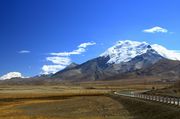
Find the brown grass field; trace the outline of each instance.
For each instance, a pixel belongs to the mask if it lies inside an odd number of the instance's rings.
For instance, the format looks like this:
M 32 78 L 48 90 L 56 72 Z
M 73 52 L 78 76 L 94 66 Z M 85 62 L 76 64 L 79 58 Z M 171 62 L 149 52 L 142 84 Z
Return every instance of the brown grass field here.
M 139 90 L 150 89 L 153 87 L 159 88 L 167 87 L 167 84 L 158 84 L 154 83 L 144 84 L 145 83 L 139 84 L 120 83 L 119 81 L 115 82 L 111 82 L 88 82 L 79 84 L 59 85 L 32 86 L 25 86 L 27 85 L 19 86 L 13 86 L 9 85 L 5 86 L 0 86 L 0 119 L 133 119 L 136 117 L 122 100 L 109 96 L 112 90 L 124 91 L 125 90 Z

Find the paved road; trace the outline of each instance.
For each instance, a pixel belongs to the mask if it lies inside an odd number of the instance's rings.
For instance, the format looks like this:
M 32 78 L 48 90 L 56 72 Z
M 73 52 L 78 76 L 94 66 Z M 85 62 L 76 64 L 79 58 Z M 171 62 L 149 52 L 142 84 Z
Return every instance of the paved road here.
M 128 92 L 120 92 L 122 93 L 118 92 L 114 92 L 115 95 L 123 96 L 137 98 L 146 99 L 147 100 L 159 102 L 167 104 L 179 105 L 180 107 L 180 98 L 176 97 L 173 98 L 171 97 L 155 96 L 153 95 L 142 95 L 143 92 L 147 92 L 149 90 L 143 90 L 145 91 L 132 92 L 134 91 Z M 141 96 L 136 95 L 138 94 L 141 94 Z

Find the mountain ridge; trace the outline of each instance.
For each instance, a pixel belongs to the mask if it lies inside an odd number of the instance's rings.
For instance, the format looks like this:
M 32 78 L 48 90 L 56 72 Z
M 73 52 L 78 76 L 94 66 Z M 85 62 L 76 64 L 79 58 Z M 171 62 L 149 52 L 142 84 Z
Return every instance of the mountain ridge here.
M 58 82 L 61 81 L 72 81 L 76 82 L 81 81 L 86 81 L 105 80 L 120 79 L 124 78 L 125 79 L 128 77 L 138 77 L 149 76 L 160 77 L 164 78 L 162 75 L 167 76 L 169 74 L 176 77 L 177 80 L 180 76 L 180 75 L 178 75 L 180 69 L 178 63 L 173 63 L 176 62 L 180 62 L 180 61 L 176 61 L 179 57 L 178 53 L 172 56 L 166 54 L 172 54 L 174 53 L 170 51 L 166 52 L 167 49 L 163 47 L 155 45 L 151 45 L 145 42 L 141 42 L 125 40 L 126 41 L 120 41 L 116 44 L 108 49 L 98 57 L 93 59 L 91 59 L 81 64 L 72 63 L 69 65 L 64 69 L 54 74 L 48 75 L 44 75 L 36 77 L 30 78 L 31 80 L 29 81 L 43 82 L 43 80 L 50 81 Z M 168 70 L 167 71 L 168 67 L 171 67 L 175 69 L 173 70 Z M 161 69 L 161 75 L 158 74 L 158 69 Z M 23 82 L 23 79 L 18 79 L 18 81 Z M 164 48 L 166 50 L 158 51 Z M 167 67 L 162 66 L 167 64 Z M 175 71 L 174 75 L 171 73 Z M 177 67 L 173 65 L 177 64 Z M 28 79 L 26 79 L 26 82 L 28 82 Z M 148 74 L 151 72 L 153 74 Z M 156 48 L 161 47 L 160 49 Z M 14 78 L 14 82 L 16 82 Z M 12 81 L 8 81 L 6 82 L 10 82 Z M 155 67 L 154 69 L 152 68 Z
M 67 70 L 63 70 L 58 72 L 51 77 L 54 78 L 58 78 L 62 80 L 75 80 L 79 81 L 84 80 L 82 81 L 91 80 L 99 80 L 108 79 L 108 77 L 112 77 L 114 76 L 123 74 L 139 70 L 143 70 L 153 65 L 159 61 L 165 59 L 167 59 L 167 57 L 162 56 L 157 49 L 154 48 L 149 44 L 145 42 L 141 42 L 125 40 L 126 41 L 120 41 L 118 42 L 113 46 L 108 49 L 98 57 L 93 59 L 74 67 Z M 171 60 L 175 58 L 170 59 Z

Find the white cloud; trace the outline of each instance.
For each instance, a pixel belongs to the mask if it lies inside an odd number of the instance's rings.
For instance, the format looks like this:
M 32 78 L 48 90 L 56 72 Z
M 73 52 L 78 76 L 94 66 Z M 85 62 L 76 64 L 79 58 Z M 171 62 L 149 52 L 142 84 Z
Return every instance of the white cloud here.
M 74 50 L 70 52 L 64 52 L 54 53 L 50 53 L 50 55 L 57 56 L 64 56 L 77 55 L 82 53 L 86 51 L 84 48 L 79 48 L 76 50 Z
M 169 31 L 167 29 L 157 26 L 154 27 L 149 29 L 142 30 L 144 31 L 142 32 L 149 33 L 161 33 L 159 32 L 163 33 L 167 33 Z
M 86 42 L 88 43 L 83 43 L 78 46 L 80 48 L 86 48 L 88 46 L 97 44 L 94 42 Z
M 73 55 L 78 55 L 83 53 L 86 52 L 86 48 L 89 46 L 97 44 L 94 42 L 86 42 L 88 43 L 83 43 L 78 46 L 77 49 L 74 50 L 69 52 L 64 52 L 50 53 L 51 56 L 46 58 L 46 60 L 51 62 L 53 64 L 51 65 L 45 65 L 42 67 L 42 71 L 44 71 L 41 73 L 45 74 L 56 73 L 56 72 L 61 70 L 63 69 L 71 63 L 71 61 L 70 56 Z
M 55 56 L 57 57 L 47 57 L 46 60 L 51 62 L 54 64 L 52 65 L 44 65 L 42 68 L 42 72 L 43 70 L 42 74 L 46 74 L 55 73 L 63 69 L 71 63 L 71 59 L 68 57 L 59 57 Z
M 46 60 L 49 61 L 50 61 L 55 64 L 64 65 L 69 65 L 71 63 L 71 59 L 67 57 L 47 57 Z
M 0 77 L 0 80 L 3 80 L 15 78 L 23 78 L 22 74 L 19 72 L 10 72 Z
M 94 42 L 86 42 L 88 43 L 83 43 L 78 46 L 78 49 L 74 50 L 70 52 L 62 52 L 54 53 L 50 53 L 50 55 L 59 56 L 65 56 L 76 55 L 81 54 L 85 52 L 86 52 L 86 47 L 89 46 L 97 44 Z
M 61 70 L 65 68 L 67 66 L 61 65 L 44 65 L 42 68 L 43 72 L 41 73 L 45 74 L 56 73 L 56 72 Z
M 32 52 L 28 50 L 22 50 L 17 53 L 23 54 L 26 54 Z

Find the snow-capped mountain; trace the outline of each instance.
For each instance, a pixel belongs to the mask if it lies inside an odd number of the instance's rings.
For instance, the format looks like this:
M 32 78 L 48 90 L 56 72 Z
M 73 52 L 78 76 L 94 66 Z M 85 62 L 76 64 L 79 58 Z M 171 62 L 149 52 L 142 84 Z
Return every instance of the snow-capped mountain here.
M 175 77 L 180 79 L 179 70 L 180 72 L 180 61 L 172 61 L 175 60 L 180 60 L 180 56 L 176 51 L 169 50 L 162 46 L 155 44 L 151 45 L 145 42 L 140 42 L 134 41 L 127 40 L 123 41 L 119 41 L 113 46 L 108 49 L 97 58 L 91 59 L 81 64 L 77 64 L 73 63 L 68 66 L 64 69 L 54 74 L 46 76 L 35 77 L 31 79 L 27 80 L 22 79 L 8 80 L 1 81 L 0 83 L 4 82 L 7 83 L 12 84 L 12 82 L 20 84 L 37 84 L 45 82 L 43 81 L 58 82 L 63 80 L 74 81 L 88 81 L 97 80 L 126 79 L 130 79 L 134 77 L 136 78 L 150 76 L 157 77 L 157 79 L 165 78 L 169 77 L 171 80 Z M 0 78 L 2 79 L 8 79 L 16 77 L 23 77 L 19 72 L 10 73 Z
M 15 78 L 23 78 L 22 74 L 18 72 L 11 72 L 9 73 L 8 73 L 0 77 L 0 80 L 3 80 Z
M 126 40 L 124 41 L 119 41 L 113 46 L 109 48 L 103 53 L 99 56 L 97 58 L 91 59 L 81 64 L 77 64 L 73 63 L 68 66 L 64 69 L 54 74 L 34 77 L 27 80 L 23 80 L 21 73 L 17 72 L 12 72 L 0 77 L 0 84 L 39 84 L 50 83 L 50 82 L 54 84 L 66 80 L 74 82 L 82 81 L 103 80 L 109 80 L 130 79 L 137 78 L 135 79 L 148 78 L 156 78 L 159 82 L 159 79 L 168 78 L 172 80 L 176 80 L 180 79 L 180 61 L 172 61 L 175 60 L 180 60 L 180 55 L 177 51 L 169 50 L 162 46 L 161 45 L 153 44 L 152 45 L 145 42 L 141 42 Z M 4 80 L 6 79 L 17 78 L 15 77 L 20 77 L 12 80 Z
M 116 44 L 110 48 L 98 57 L 90 60 L 84 63 L 68 69 L 60 71 L 53 75 L 53 77 L 62 79 L 66 79 L 89 80 L 98 80 L 105 79 L 112 76 L 141 69 L 146 68 L 149 66 L 154 64 L 160 60 L 164 58 L 155 51 L 148 43 L 144 42 L 140 42 L 125 40 L 127 41 L 120 41 Z
M 175 51 L 173 50 L 169 50 L 162 46 L 157 44 L 154 44 L 150 46 L 154 49 L 154 50 L 158 52 L 158 54 L 159 54 L 164 57 L 168 59 L 175 60 L 179 60 L 180 62 L 180 52 Z
M 139 56 L 145 53 L 149 50 L 154 50 L 154 53 L 156 53 L 160 55 L 165 58 L 173 60 L 180 60 L 180 53 L 174 52 L 176 51 L 169 50 L 164 47 L 160 45 L 156 44 L 151 45 L 145 42 L 141 42 L 126 40 L 124 41 L 119 41 L 113 46 L 108 49 L 102 54 L 99 56 L 104 57 L 110 57 L 110 60 L 106 63 L 113 63 L 118 64 L 122 62 L 127 62 L 131 60 L 137 56 Z

